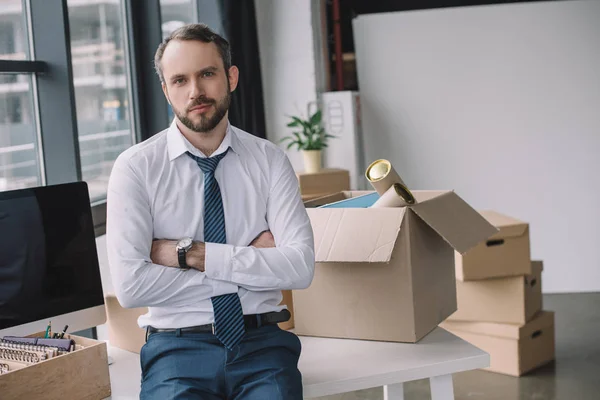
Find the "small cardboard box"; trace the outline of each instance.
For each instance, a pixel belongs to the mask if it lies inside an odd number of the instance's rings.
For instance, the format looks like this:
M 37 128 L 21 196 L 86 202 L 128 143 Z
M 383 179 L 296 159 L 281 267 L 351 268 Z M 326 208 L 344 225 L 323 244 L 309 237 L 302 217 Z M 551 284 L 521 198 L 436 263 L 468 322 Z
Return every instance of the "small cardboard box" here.
M 458 310 L 448 318 L 451 320 L 507 323 L 522 325 L 531 320 L 542 308 L 541 276 L 544 264 L 540 261 L 532 261 L 532 275 L 464 282 L 456 280 Z
M 464 254 L 455 253 L 456 279 L 463 281 L 480 280 L 490 278 L 523 275 L 531 275 L 529 224 L 494 211 L 484 210 L 479 213 L 500 231 Z
M 334 193 L 347 190 L 350 190 L 350 176 L 348 170 L 340 169 L 323 169 L 315 173 L 297 173 L 302 200 L 305 201 L 325 196 Z
M 553 360 L 555 355 L 554 312 L 541 311 L 533 320 L 522 326 L 507 324 L 501 324 L 482 322 L 472 322 L 446 321 L 440 326 L 472 344 L 490 354 L 491 362 L 487 370 L 514 376 L 520 376 L 532 370 Z
M 106 343 L 73 335 L 66 335 L 84 348 L 13 371 L 0 375 L 0 399 L 35 399 L 54 400 L 77 399 L 103 399 L 111 395 L 111 390 Z M 44 337 L 45 331 L 30 336 L 35 337 Z
M 113 293 L 105 295 L 105 302 L 107 314 L 107 320 L 109 341 L 111 345 L 134 353 L 140 353 L 141 349 L 145 343 L 145 339 L 146 331 L 138 326 L 137 320 L 140 316 L 147 313 L 148 309 L 145 307 L 127 309 L 122 307 Z
M 456 288 L 454 272 L 454 249 L 462 253 L 498 231 L 452 191 L 414 191 L 418 204 L 403 208 L 307 208 L 314 232 L 316 265 L 314 278 L 310 287 L 304 290 L 293 291 L 295 332 L 301 335 L 415 343 L 456 310 Z M 318 206 L 365 193 L 343 192 L 320 199 L 310 205 Z

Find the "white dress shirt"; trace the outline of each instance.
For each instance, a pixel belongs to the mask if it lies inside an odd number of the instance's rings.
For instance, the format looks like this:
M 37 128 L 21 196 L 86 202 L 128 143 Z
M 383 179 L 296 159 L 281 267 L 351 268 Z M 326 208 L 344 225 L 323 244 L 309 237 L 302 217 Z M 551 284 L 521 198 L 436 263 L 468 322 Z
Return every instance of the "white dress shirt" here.
M 202 157 L 206 157 L 185 138 L 173 122 L 170 128 L 126 150 L 116 160 L 109 180 L 107 200 L 107 236 L 108 258 L 116 296 L 123 307 L 149 307 L 149 312 L 138 319 L 139 327 L 178 328 L 213 323 L 212 297 L 235 292 L 239 294 L 244 314 L 255 314 L 281 310 L 282 289 L 305 289 L 312 281 L 314 270 L 314 239 L 309 219 L 301 200 L 297 178 L 285 153 L 275 145 L 229 125 L 224 140 L 211 157 L 229 150 L 214 172 L 222 194 L 227 240 L 226 244 L 206 243 L 205 273 L 194 269 L 185 271 L 152 263 L 150 256 L 153 238 L 177 240 L 190 236 L 196 241 L 204 242 L 204 176 L 198 165 L 186 152 Z M 264 230 L 271 230 L 277 247 L 260 249 L 248 245 Z

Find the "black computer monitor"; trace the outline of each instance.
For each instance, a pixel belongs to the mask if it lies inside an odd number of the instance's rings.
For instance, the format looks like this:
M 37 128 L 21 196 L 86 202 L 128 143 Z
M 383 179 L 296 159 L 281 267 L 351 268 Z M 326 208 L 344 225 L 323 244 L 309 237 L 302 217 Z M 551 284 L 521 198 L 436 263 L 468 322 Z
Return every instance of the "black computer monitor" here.
M 60 331 L 68 324 L 70 333 L 103 324 L 106 320 L 104 301 L 88 188 L 85 182 L 72 183 L 0 192 L 0 335 L 26 335 L 46 330 L 47 323 L 52 320 L 52 331 Z

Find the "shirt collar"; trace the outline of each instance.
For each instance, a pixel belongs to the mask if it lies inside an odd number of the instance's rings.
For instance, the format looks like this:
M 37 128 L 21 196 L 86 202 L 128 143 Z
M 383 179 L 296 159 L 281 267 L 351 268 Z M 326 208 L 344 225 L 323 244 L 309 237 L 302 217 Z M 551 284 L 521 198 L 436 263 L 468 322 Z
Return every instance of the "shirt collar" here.
M 199 157 L 204 158 L 207 156 L 194 147 L 184 136 L 180 131 L 177 126 L 175 119 L 174 119 L 167 132 L 167 144 L 169 160 L 172 161 L 188 151 L 192 154 Z M 222 142 L 216 151 L 210 156 L 212 156 L 224 153 L 230 146 L 234 153 L 238 154 L 238 146 L 239 146 L 235 131 L 229 122 L 228 122 L 226 134 Z

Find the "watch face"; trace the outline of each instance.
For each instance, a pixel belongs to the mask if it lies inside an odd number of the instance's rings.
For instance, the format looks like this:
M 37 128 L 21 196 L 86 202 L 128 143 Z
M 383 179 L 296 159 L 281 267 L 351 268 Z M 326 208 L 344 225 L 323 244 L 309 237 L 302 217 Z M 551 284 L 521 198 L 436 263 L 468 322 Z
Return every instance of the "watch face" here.
M 192 239 L 190 238 L 184 238 L 180 240 L 177 245 L 177 248 L 187 249 L 192 246 Z

